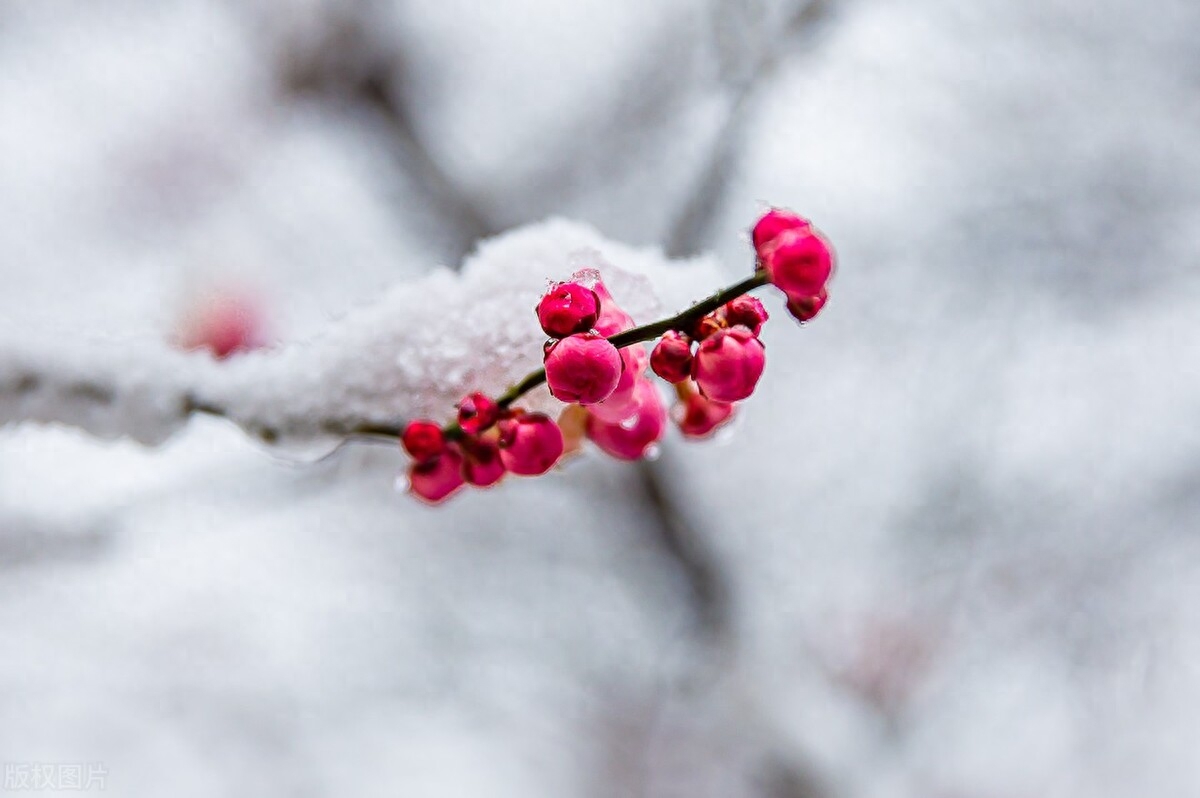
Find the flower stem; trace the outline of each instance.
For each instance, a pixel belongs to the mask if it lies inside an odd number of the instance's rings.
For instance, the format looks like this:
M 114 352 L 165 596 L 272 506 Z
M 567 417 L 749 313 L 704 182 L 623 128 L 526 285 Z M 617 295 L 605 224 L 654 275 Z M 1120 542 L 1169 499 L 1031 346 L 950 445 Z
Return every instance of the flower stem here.
M 722 289 L 673 316 L 627 330 L 612 336 L 608 339 L 618 350 L 634 344 L 652 340 L 671 330 L 688 331 L 702 317 L 716 310 L 726 303 L 768 283 L 766 272 L 759 270 L 749 277 Z M 497 404 L 503 408 L 509 407 L 520 397 L 544 383 L 546 379 L 546 371 L 542 368 L 530 373 L 497 398 Z M 457 422 L 452 422 L 443 430 L 447 438 L 456 439 L 462 437 L 462 430 Z
M 687 331 L 702 317 L 716 310 L 731 300 L 767 283 L 766 272 L 758 271 L 754 275 L 721 290 L 672 317 L 630 329 L 609 338 L 610 342 L 619 349 L 624 348 L 632 344 L 652 340 L 671 330 Z

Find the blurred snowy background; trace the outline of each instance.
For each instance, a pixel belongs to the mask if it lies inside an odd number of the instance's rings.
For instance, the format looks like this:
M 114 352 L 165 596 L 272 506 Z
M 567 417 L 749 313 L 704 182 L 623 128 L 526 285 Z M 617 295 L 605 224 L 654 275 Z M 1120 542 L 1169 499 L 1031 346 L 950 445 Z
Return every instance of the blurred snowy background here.
M 688 796 L 692 798 L 994 798 L 1200 795 L 1200 47 L 1200 6 L 1190 0 L 815 0 L 501 2 L 0 0 L 0 360 L 75 358 L 111 371 L 168 342 L 195 296 L 230 285 L 260 298 L 274 344 L 306 340 L 395 285 L 459 263 L 479 239 L 557 214 L 592 225 L 610 239 L 683 257 L 712 251 L 728 280 L 749 268 L 744 230 L 766 200 L 814 217 L 838 246 L 842 265 L 829 310 L 803 331 L 773 302 L 767 377 L 724 446 L 668 441 L 661 461 L 635 468 L 592 456 L 547 479 L 515 482 L 429 511 L 389 489 L 403 458 L 389 447 L 349 446 L 312 466 L 267 450 L 227 423 L 200 416 L 160 447 L 96 439 L 67 426 L 11 425 L 0 430 L 0 762 L 104 762 L 111 794 L 134 796 Z M 662 290 L 668 306 L 705 293 L 707 285 Z M 668 287 L 670 266 L 647 276 Z

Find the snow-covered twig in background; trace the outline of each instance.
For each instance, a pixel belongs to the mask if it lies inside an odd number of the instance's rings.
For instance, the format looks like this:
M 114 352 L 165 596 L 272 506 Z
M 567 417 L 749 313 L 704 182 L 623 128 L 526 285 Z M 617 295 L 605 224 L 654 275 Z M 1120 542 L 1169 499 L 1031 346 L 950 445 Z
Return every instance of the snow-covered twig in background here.
M 600 268 L 614 293 L 634 318 L 648 319 L 660 309 L 658 295 L 680 304 L 720 282 L 719 270 L 710 258 L 670 261 L 657 250 L 631 247 L 607 240 L 587 226 L 556 219 L 517 229 L 482 243 L 457 274 L 442 268 L 420 280 L 394 287 L 373 304 L 351 311 L 316 338 L 217 362 L 205 353 L 182 353 L 161 340 L 92 339 L 66 341 L 32 337 L 26 329 L 0 331 L 0 425 L 30 421 L 67 424 L 104 437 L 127 436 L 147 444 L 161 443 L 198 411 L 225 417 L 268 444 L 335 442 L 357 431 L 392 429 L 406 419 L 440 413 L 472 389 L 499 393 L 521 374 L 539 366 L 543 334 L 530 310 L 544 292 L 548 279 L 562 278 L 583 267 Z M 544 389 L 529 396 L 530 408 L 549 410 L 561 406 Z

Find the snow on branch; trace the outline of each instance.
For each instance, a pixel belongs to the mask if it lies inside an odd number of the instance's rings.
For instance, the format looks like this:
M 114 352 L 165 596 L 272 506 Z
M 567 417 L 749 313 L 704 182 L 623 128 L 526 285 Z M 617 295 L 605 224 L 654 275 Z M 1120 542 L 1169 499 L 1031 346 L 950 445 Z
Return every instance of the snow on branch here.
M 582 267 L 598 267 L 616 297 L 637 321 L 648 320 L 662 309 L 656 295 L 676 304 L 700 297 L 720 281 L 719 269 L 707 258 L 671 262 L 658 250 L 634 248 L 607 240 L 589 227 L 558 219 L 520 228 L 482 243 L 457 274 L 442 268 L 420 280 L 394 287 L 371 305 L 350 312 L 315 339 L 217 362 L 206 354 L 178 351 L 164 341 L 64 340 L 0 326 L 0 423 L 41 422 L 68 424 L 102 437 L 127 436 L 147 444 L 159 444 L 199 412 L 224 416 L 268 444 L 343 437 L 375 428 L 392 431 L 414 416 L 440 416 L 470 389 L 498 392 L 540 364 L 543 335 L 532 309 L 551 279 L 563 279 Z M 558 404 L 542 389 L 530 397 L 529 407 L 547 409 Z

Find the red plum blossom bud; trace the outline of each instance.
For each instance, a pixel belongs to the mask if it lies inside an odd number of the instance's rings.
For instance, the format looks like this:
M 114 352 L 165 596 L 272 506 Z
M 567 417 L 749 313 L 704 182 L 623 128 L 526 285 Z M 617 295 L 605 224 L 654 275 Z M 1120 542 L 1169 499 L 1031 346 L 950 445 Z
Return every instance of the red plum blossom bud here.
M 618 423 L 605 422 L 589 412 L 587 435 L 598 447 L 615 458 L 626 460 L 635 460 L 644 457 L 651 446 L 662 438 L 666 422 L 666 409 L 654 383 L 643 378 L 638 383 L 635 395 L 637 404 L 635 414 Z
M 468 438 L 463 441 L 464 460 L 462 466 L 462 475 L 466 482 L 479 487 L 488 487 L 499 481 L 505 475 L 505 466 L 500 454 L 498 443 L 490 438 Z
M 577 333 L 589 331 L 596 324 L 600 311 L 600 299 L 595 291 L 575 282 L 556 283 L 543 297 L 536 308 L 539 321 L 544 332 L 553 338 L 562 338 Z
M 692 376 L 705 396 L 712 401 L 728 403 L 742 400 L 750 396 L 765 367 L 765 347 L 747 328 L 739 326 L 719 331 L 701 342 L 694 357 Z
M 762 250 L 783 232 L 793 230 L 807 230 L 811 225 L 809 221 L 791 211 L 780 208 L 773 208 L 759 219 L 752 231 L 752 241 L 755 249 L 761 258 Z
M 450 446 L 438 457 L 426 463 L 414 463 L 409 470 L 409 488 L 411 493 L 427 503 L 436 504 L 444 500 L 464 485 L 464 479 L 462 473 L 463 459 L 456 447 Z
M 813 296 L 790 299 L 787 304 L 787 309 L 799 322 L 804 323 L 814 318 L 822 309 L 828 301 L 828 292 L 823 288 L 819 293 Z
M 611 422 L 618 422 L 627 418 L 636 412 L 636 386 L 647 367 L 649 358 L 644 348 L 640 345 L 633 345 L 620 350 L 624 369 L 617 386 L 608 398 L 590 407 L 591 412 L 600 419 Z
M 672 330 L 665 333 L 655 346 L 650 356 L 650 365 L 655 374 L 670 383 L 679 383 L 690 376 L 693 358 L 691 350 L 692 343 L 689 337 L 681 332 Z
M 482 392 L 476 392 L 464 398 L 458 405 L 458 418 L 459 424 L 463 431 L 470 435 L 476 435 L 490 428 L 500 418 L 500 408 L 495 401 Z
M 754 297 L 747 295 L 742 295 L 732 300 L 724 305 L 721 312 L 726 323 L 729 327 L 740 325 L 748 327 L 755 336 L 759 335 L 763 324 L 768 320 L 768 314 L 761 301 Z
M 551 393 L 560 401 L 591 405 L 608 398 L 616 388 L 621 378 L 623 363 L 620 353 L 612 344 L 600 335 L 589 333 L 582 333 L 569 336 L 559 341 L 546 352 L 545 362 L 546 380 Z
M 811 230 L 784 231 L 760 253 L 761 261 L 770 282 L 785 292 L 790 300 L 818 295 L 832 274 L 833 266 L 833 253 L 823 237 Z
M 225 359 L 239 353 L 263 347 L 267 341 L 264 309 L 260 302 L 250 294 L 234 290 L 220 292 L 199 301 L 190 308 L 182 322 L 179 343 L 186 350 L 207 349 L 218 359 Z
M 673 416 L 682 434 L 687 437 L 696 438 L 707 437 L 717 428 L 732 418 L 735 405 L 713 401 L 694 391 L 689 391 L 687 396 L 673 410 Z
M 434 422 L 426 420 L 416 420 L 411 422 L 405 427 L 401 438 L 403 447 L 417 463 L 427 463 L 436 459 L 445 449 L 445 440 L 440 426 Z
M 563 454 L 565 446 L 563 432 L 553 420 L 541 413 L 524 413 L 500 423 L 500 455 L 505 466 L 512 473 L 525 476 L 533 476 L 543 474 L 556 464 Z

